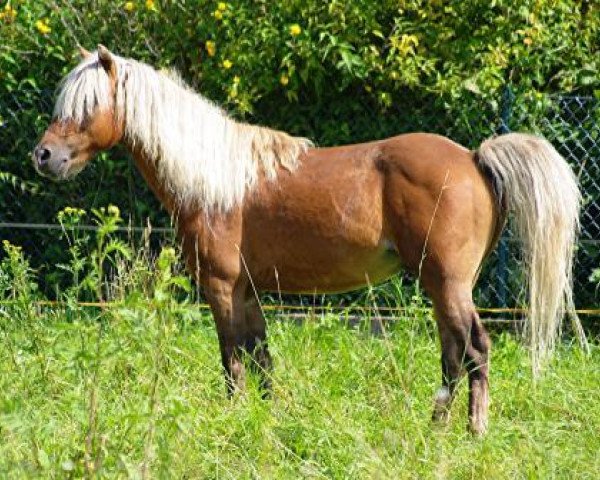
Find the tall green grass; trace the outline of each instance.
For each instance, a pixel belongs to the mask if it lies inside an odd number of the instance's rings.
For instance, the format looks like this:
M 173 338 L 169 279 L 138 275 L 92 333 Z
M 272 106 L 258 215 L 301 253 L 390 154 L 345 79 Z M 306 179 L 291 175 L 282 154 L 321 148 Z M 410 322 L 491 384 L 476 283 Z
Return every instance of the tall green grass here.
M 431 425 L 432 396 L 440 382 L 439 350 L 433 319 L 422 309 L 418 298 L 408 303 L 416 308 L 386 327 L 383 335 L 372 336 L 370 318 L 350 327 L 331 313 L 308 317 L 301 326 L 272 311 L 269 320 L 269 340 L 274 362 L 272 399 L 262 401 L 255 377 L 250 376 L 247 391 L 230 399 L 225 394 L 215 329 L 209 316 L 188 304 L 189 283 L 176 273 L 174 251 L 166 248 L 150 268 L 148 255 L 116 245 L 109 230 L 101 242 L 94 242 L 92 255 L 79 249 L 66 269 L 77 270 L 79 282 L 64 290 L 65 307 L 47 308 L 36 305 L 35 277 L 17 247 L 5 245 L 6 255 L 0 266 L 0 291 L 5 305 L 0 306 L 0 478 L 380 478 L 597 478 L 600 467 L 599 439 L 600 425 L 600 348 L 596 340 L 588 357 L 570 343 L 561 344 L 552 363 L 537 384 L 531 380 L 528 353 L 511 333 L 495 333 L 492 353 L 490 431 L 484 439 L 473 438 L 466 430 L 466 384 L 461 386 L 448 427 Z M 76 299 L 93 294 L 118 301 L 118 306 L 103 309 L 78 307 Z M 70 249 L 79 245 L 71 236 Z
M 540 383 L 532 383 L 527 353 L 509 333 L 496 336 L 492 359 L 490 432 L 482 441 L 466 433 L 466 384 L 462 387 L 448 428 L 434 427 L 430 422 L 432 396 L 439 382 L 439 352 L 429 318 L 398 320 L 385 338 L 369 335 L 366 324 L 350 330 L 331 317 L 317 318 L 300 326 L 284 321 L 270 320 L 270 343 L 275 362 L 273 398 L 263 402 L 253 381 L 245 394 L 229 400 L 225 395 L 215 331 L 208 318 L 198 316 L 165 318 L 162 322 L 141 308 L 135 311 L 115 312 L 105 317 L 87 313 L 68 321 L 63 311 L 46 311 L 27 324 L 3 317 L 0 361 L 0 478 L 16 478 L 97 476 L 103 478 L 149 476 L 175 478 L 596 478 L 600 467 L 598 437 L 600 430 L 600 351 L 596 345 L 590 358 L 582 355 L 577 347 L 563 344 Z

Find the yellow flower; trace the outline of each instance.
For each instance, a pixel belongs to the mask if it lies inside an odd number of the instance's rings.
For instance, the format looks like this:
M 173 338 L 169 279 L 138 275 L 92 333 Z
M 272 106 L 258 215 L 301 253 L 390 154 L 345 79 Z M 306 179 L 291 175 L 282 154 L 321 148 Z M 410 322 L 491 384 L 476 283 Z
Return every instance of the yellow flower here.
M 419 38 L 415 35 L 411 35 L 403 34 L 399 37 L 395 36 L 391 38 L 391 43 L 393 48 L 397 49 L 401 55 L 405 56 L 410 55 L 414 55 L 416 47 L 418 47 L 419 43 Z
M 129 1 L 125 3 L 123 8 L 128 12 L 132 12 L 135 8 L 135 6 L 134 2 L 130 1 Z
M 233 83 L 236 85 L 240 83 L 240 77 L 236 75 L 233 79 Z
M 282 74 L 279 80 L 281 85 L 285 86 L 288 85 L 289 81 L 289 77 L 287 75 L 283 74 Z
M 7 240 L 2 241 L 4 249 L 9 256 L 13 257 L 17 255 L 20 255 L 22 251 L 22 247 L 12 244 Z
M 234 65 L 233 64 L 229 59 L 225 59 L 222 64 L 223 68 L 225 68 L 227 70 L 232 69 L 230 68 Z
M 86 215 L 85 210 L 68 206 L 62 210 L 57 213 L 57 218 L 60 224 L 68 225 L 73 225 L 81 221 L 82 217 Z
M 10 2 L 5 5 L 4 10 L 3 12 L 0 12 L 0 19 L 1 19 L 5 18 L 8 22 L 13 21 L 17 14 L 16 8 L 15 10 L 12 6 L 11 7 Z
M 157 10 L 157 9 L 153 0 L 146 0 L 145 5 L 148 10 L 156 12 Z
M 533 42 L 531 38 L 530 37 L 526 37 L 523 39 L 523 43 L 528 46 L 530 46 Z
M 208 40 L 205 44 L 205 48 L 209 56 L 212 57 L 215 55 L 216 51 L 216 45 L 214 41 Z
M 215 19 L 220 20 L 223 18 L 223 14 L 222 11 L 218 10 L 217 10 L 213 12 L 213 15 Z
M 35 25 L 37 29 L 41 34 L 45 35 L 51 32 L 51 27 L 49 27 L 47 18 L 43 20 L 40 20 L 36 21 Z
M 302 31 L 301 27 L 297 24 L 294 24 L 289 27 L 289 31 L 292 36 L 296 36 L 300 34 Z
M 120 211 L 118 207 L 112 204 L 108 206 L 107 210 L 108 214 L 114 217 L 120 217 Z
M 10 251 L 19 253 L 22 249 L 22 247 L 20 246 L 14 245 L 7 240 L 6 239 L 2 241 L 3 245 L 4 248 L 7 253 L 10 253 Z
M 164 258 L 170 262 L 175 262 L 177 259 L 176 250 L 172 247 L 163 247 L 160 253 L 160 257 Z
M 217 8 L 220 11 L 225 11 L 227 8 L 227 4 L 224 2 L 219 2 Z

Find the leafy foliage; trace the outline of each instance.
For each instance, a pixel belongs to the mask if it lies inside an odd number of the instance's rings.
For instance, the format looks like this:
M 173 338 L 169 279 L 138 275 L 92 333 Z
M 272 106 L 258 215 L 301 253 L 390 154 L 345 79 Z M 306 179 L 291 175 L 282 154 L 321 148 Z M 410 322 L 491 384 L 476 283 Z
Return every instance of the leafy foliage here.
M 2 243 L 5 256 L 0 262 L 0 299 L 19 302 L 20 303 L 27 303 L 34 297 L 38 287 L 33 278 L 34 274 L 27 260 L 24 255 L 21 247 L 13 245 L 5 239 Z
M 242 0 L 229 2 L 192 1 L 188 2 L 72 2 L 24 0 L 6 3 L 3 21 L 0 63 L 3 89 L 54 87 L 58 79 L 72 67 L 74 47 L 78 43 L 92 48 L 100 41 L 122 53 L 156 64 L 180 69 L 184 76 L 211 98 L 227 102 L 239 112 L 253 111 L 264 97 L 284 94 L 290 102 L 304 95 L 323 97 L 358 86 L 369 86 L 373 97 L 385 104 L 406 88 L 459 96 L 468 88 L 484 95 L 492 93 L 508 78 L 522 89 L 538 91 L 591 91 L 600 86 L 596 73 L 600 66 L 597 41 L 600 30 L 600 7 L 594 2 L 532 0 L 515 3 L 505 0 L 461 2 L 411 0 L 374 2 L 367 0 L 344 2 L 338 0 L 275 2 Z M 283 74 L 288 82 L 280 82 Z
M 483 1 L 363 0 L 348 2 L 338 0 L 270 2 L 265 0 L 209 1 L 151 1 L 111 2 L 9 0 L 0 5 L 0 202 L 3 220 L 45 223 L 66 205 L 88 209 L 116 203 L 134 226 L 168 225 L 168 220 L 121 149 L 100 156 L 74 183 L 53 185 L 35 175 L 27 158 L 36 138 L 48 123 L 52 93 L 59 81 L 78 62 L 77 43 L 91 49 L 101 42 L 118 53 L 140 59 L 158 67 L 175 68 L 196 89 L 242 119 L 279 128 L 314 139 L 318 145 L 340 144 L 379 138 L 411 130 L 438 131 L 472 147 L 496 130 L 502 86 L 511 83 L 521 109 L 532 125 L 547 112 L 548 94 L 558 91 L 600 96 L 600 41 L 600 6 L 595 2 L 568 0 Z M 33 254 L 34 266 L 65 261 L 64 252 L 56 247 L 56 239 L 45 232 L 9 232 L 11 240 Z

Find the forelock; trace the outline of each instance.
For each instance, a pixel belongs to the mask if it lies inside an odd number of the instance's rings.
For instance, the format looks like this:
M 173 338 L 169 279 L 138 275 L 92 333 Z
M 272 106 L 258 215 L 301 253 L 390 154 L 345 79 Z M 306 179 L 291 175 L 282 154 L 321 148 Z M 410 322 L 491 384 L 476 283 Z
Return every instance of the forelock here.
M 89 117 L 97 107 L 104 108 L 111 108 L 113 93 L 108 74 L 99 62 L 97 51 L 85 59 L 66 76 L 61 83 L 59 92 L 54 110 L 54 117 L 59 120 L 65 120 L 69 119 L 79 124 Z

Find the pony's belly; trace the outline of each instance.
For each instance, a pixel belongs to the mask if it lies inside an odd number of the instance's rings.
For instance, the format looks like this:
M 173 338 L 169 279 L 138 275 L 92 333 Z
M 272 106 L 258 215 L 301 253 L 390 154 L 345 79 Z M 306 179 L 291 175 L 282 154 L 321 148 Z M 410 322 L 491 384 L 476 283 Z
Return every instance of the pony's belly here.
M 357 252 L 340 257 L 332 252 L 328 262 L 321 253 L 316 261 L 294 262 L 279 261 L 273 264 L 258 277 L 257 288 L 266 291 L 288 293 L 339 293 L 358 289 L 368 285 L 373 285 L 384 281 L 399 271 L 401 267 L 400 257 L 395 249 L 383 244 L 377 249 Z

